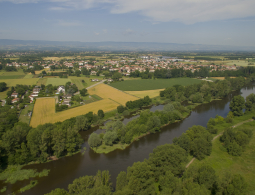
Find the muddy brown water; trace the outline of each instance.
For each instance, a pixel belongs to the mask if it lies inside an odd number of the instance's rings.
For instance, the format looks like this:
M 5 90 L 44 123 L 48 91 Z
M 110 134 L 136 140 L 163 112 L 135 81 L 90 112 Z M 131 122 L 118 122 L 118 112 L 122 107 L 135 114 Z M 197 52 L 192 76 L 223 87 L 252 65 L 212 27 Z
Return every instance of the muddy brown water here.
M 38 184 L 33 188 L 21 194 L 30 195 L 41 195 L 47 193 L 56 188 L 62 188 L 67 189 L 68 184 L 72 183 L 74 179 L 87 175 L 95 175 L 98 170 L 110 170 L 111 178 L 114 187 L 116 182 L 116 178 L 120 171 L 126 171 L 128 166 L 131 166 L 134 162 L 141 161 L 149 157 L 149 155 L 157 146 L 168 143 L 172 143 L 173 138 L 178 137 L 190 127 L 194 125 L 201 125 L 205 127 L 210 117 L 215 117 L 217 114 L 221 116 L 226 117 L 229 111 L 229 103 L 233 96 L 241 94 L 244 98 L 251 93 L 255 93 L 255 88 L 251 85 L 244 88 L 240 91 L 232 92 L 224 99 L 201 105 L 196 107 L 187 118 L 182 121 L 163 127 L 160 133 L 152 134 L 148 135 L 133 143 L 129 147 L 124 150 L 116 150 L 107 154 L 98 154 L 89 148 L 87 142 L 89 135 L 93 132 L 99 133 L 105 131 L 96 127 L 90 129 L 90 130 L 80 133 L 85 142 L 82 147 L 86 147 L 87 149 L 84 155 L 78 153 L 72 156 L 64 157 L 58 160 L 47 163 L 30 165 L 24 168 L 36 169 L 41 172 L 44 169 L 50 169 L 50 173 L 47 177 L 35 178 L 34 179 L 38 180 Z M 0 183 L 0 190 L 3 186 L 7 186 L 7 190 L 3 194 L 9 194 L 13 192 L 17 192 L 18 189 L 28 184 L 31 180 L 26 180 L 11 184 L 7 184 Z M 158 109 L 163 110 L 163 104 L 149 108 L 152 112 Z M 125 123 L 139 116 L 129 116 L 122 121 Z

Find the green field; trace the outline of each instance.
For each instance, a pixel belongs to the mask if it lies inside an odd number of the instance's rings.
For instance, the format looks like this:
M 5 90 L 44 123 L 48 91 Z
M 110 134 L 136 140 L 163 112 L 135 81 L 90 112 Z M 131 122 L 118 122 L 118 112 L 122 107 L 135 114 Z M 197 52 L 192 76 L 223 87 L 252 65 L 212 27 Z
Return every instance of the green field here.
M 175 78 L 173 79 L 159 79 L 155 80 L 151 79 L 133 80 L 127 80 L 122 82 L 118 82 L 110 84 L 111 86 L 116 88 L 120 90 L 127 91 L 137 91 L 148 90 L 163 89 L 177 84 L 186 86 L 189 85 L 193 84 L 197 84 L 201 82 L 201 80 L 194 79 L 190 78 Z
M 233 61 L 229 61 L 225 64 L 228 65 L 232 65 L 236 64 L 238 66 L 255 66 L 255 63 L 253 62 L 248 62 L 248 60 L 231 60 Z M 254 65 L 247 65 L 250 63 L 254 63 Z
M 46 86 L 47 85 L 52 84 L 54 86 L 64 85 L 68 82 L 72 82 L 71 79 L 65 78 L 47 78 Z
M 73 77 L 67 77 L 72 80 L 70 81 L 75 84 L 78 88 L 80 90 L 84 88 L 85 88 L 85 87 L 82 82 L 83 79 L 85 82 L 85 79 L 80 77 L 75 77 L 71 76 Z
M 25 75 L 25 73 L 21 70 L 20 69 L 17 71 L 9 72 L 3 71 L 5 70 L 0 71 L 0 79 L 20 79 L 24 77 Z
M 253 135 L 249 144 L 245 149 L 241 156 L 232 156 L 222 149 L 223 147 L 218 137 L 217 139 L 213 141 L 213 146 L 211 155 L 200 161 L 196 159 L 194 161 L 191 165 L 190 167 L 195 166 L 197 166 L 203 164 L 207 164 L 214 168 L 216 172 L 216 173 L 220 178 L 224 176 L 225 173 L 237 174 L 241 174 L 245 179 L 245 180 L 248 184 L 248 192 L 245 194 L 255 194 L 255 138 L 255 131 L 254 127 L 255 125 L 255 121 L 245 123 L 233 129 L 237 131 L 241 129 L 248 128 L 252 130 L 253 131 Z
M 7 85 L 7 87 L 16 86 L 17 84 L 22 85 L 36 85 L 36 84 L 39 79 L 40 78 L 31 78 L 29 79 L 0 79 L 0 82 L 5 82 Z
M 30 73 L 31 74 L 26 74 L 24 78 L 25 79 L 33 78 L 34 75 Z

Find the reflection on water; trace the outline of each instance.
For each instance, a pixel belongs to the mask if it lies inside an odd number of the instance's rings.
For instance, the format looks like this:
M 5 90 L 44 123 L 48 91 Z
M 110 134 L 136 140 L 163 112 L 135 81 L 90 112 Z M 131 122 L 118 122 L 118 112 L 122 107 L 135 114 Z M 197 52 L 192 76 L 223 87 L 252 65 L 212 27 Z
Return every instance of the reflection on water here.
M 153 149 L 159 145 L 168 143 L 172 143 L 173 138 L 178 137 L 190 127 L 194 125 L 199 125 L 206 126 L 207 122 L 211 117 L 215 117 L 217 114 L 221 116 L 226 117 L 229 110 L 229 102 L 233 96 L 241 94 L 240 92 L 232 92 L 230 95 L 222 100 L 216 101 L 206 104 L 200 105 L 191 112 L 190 116 L 183 120 L 183 121 L 171 124 L 163 128 L 160 133 L 152 134 L 146 136 L 135 142 L 124 150 L 116 150 L 108 154 L 96 154 L 88 146 L 87 142 L 89 135 L 93 132 L 99 133 L 104 130 L 100 130 L 96 126 L 85 132 L 81 132 L 81 135 L 86 142 L 82 145 L 87 147 L 87 152 L 83 155 L 80 153 L 74 155 L 70 157 L 65 157 L 58 160 L 42 164 L 25 166 L 25 168 L 31 168 L 40 171 L 44 169 L 49 169 L 51 170 L 48 177 L 36 178 L 39 182 L 37 186 L 26 192 L 23 194 L 34 195 L 34 194 L 39 195 L 47 193 L 56 188 L 63 188 L 67 189 L 67 186 L 76 178 L 87 175 L 95 175 L 98 170 L 109 170 L 111 175 L 112 180 L 115 186 L 116 177 L 120 171 L 126 171 L 127 167 L 138 161 L 142 161 L 146 158 L 148 158 Z M 21 185 L 23 186 L 30 181 L 24 181 L 11 185 L 7 185 L 8 188 L 5 194 L 8 194 L 19 189 Z M 247 87 L 241 90 L 243 96 L 245 97 L 251 93 L 255 93 L 252 87 Z M 158 106 L 154 106 L 149 109 L 152 111 L 164 109 L 162 104 Z M 122 121 L 125 123 L 139 116 L 130 116 Z M 1 189 L 3 185 L 0 184 Z

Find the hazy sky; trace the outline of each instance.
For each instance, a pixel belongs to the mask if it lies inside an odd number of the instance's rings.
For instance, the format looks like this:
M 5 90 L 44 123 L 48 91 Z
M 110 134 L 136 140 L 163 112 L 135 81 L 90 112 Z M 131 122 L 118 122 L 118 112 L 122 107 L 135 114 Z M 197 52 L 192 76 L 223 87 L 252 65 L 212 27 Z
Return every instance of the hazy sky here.
M 207 44 L 220 45 L 251 46 L 255 46 L 255 0 L 0 0 L 0 39 L 39 40 L 66 41 L 82 41 L 87 42 L 110 41 L 137 42 L 156 42 L 179 43 Z

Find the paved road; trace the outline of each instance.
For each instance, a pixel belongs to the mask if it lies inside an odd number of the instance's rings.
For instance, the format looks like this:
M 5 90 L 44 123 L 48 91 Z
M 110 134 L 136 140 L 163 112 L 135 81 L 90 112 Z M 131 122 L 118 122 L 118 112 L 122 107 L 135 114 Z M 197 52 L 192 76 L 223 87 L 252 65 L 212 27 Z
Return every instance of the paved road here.
M 99 82 L 86 88 L 88 91 L 88 89 L 93 87 L 104 82 L 106 80 L 103 80 Z

